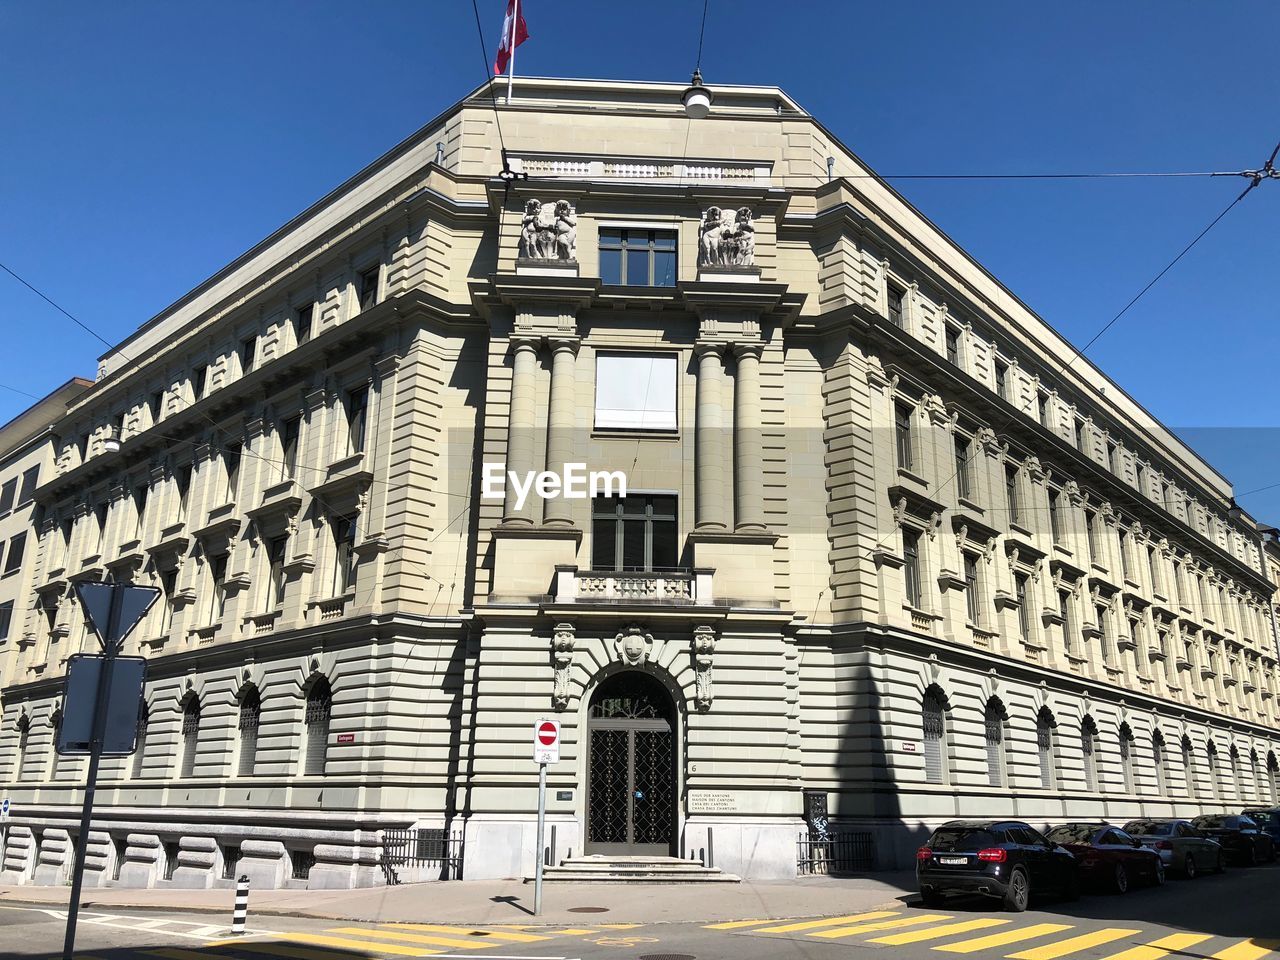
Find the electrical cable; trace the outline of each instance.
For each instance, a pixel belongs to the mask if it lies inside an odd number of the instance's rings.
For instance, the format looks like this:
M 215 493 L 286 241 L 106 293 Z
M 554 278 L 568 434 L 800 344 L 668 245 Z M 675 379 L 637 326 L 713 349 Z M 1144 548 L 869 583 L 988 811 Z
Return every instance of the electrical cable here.
M 506 149 L 502 129 L 496 94 L 494 90 L 494 78 L 491 72 L 491 62 L 488 57 L 477 0 L 472 0 L 473 9 L 479 42 L 484 62 L 484 72 L 488 88 L 497 131 L 505 164 Z

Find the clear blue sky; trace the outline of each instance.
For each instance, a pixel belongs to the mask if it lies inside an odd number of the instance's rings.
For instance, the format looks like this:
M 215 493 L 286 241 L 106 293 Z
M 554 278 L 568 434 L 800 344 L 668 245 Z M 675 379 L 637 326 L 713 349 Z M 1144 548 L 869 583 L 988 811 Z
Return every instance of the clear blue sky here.
M 113 343 L 474 87 L 484 76 L 469 0 L 365 3 L 277 0 L 196 5 L 170 2 L 22 4 L 0 3 L 0 90 L 0 258 Z M 908 4 L 711 0 L 702 67 L 708 82 L 779 84 L 881 173 L 1185 170 L 1229 170 L 1260 165 L 1280 137 L 1280 74 L 1275 65 L 1280 12 L 1274 5 L 1182 0 L 1058 4 L 919 2 Z M 1273 359 L 1280 344 L 1280 181 L 1259 187 L 1093 349 L 1088 356 L 1171 427 L 1252 428 L 1194 431 L 1195 443 L 1243 491 L 1280 481 L 1280 419 Z M 1068 338 L 1083 344 L 1245 185 L 1240 179 L 897 184 L 904 194 Z M 694 64 L 701 4 L 694 0 L 605 3 L 598 0 L 525 0 L 531 39 L 517 53 L 522 74 L 685 80 Z M 75 373 L 92 377 L 102 346 L 1 273 L 0 423 L 31 402 L 7 387 L 40 395 Z M 1243 500 L 1258 515 L 1280 522 L 1279 487 Z M 480 0 L 491 56 L 505 0 Z

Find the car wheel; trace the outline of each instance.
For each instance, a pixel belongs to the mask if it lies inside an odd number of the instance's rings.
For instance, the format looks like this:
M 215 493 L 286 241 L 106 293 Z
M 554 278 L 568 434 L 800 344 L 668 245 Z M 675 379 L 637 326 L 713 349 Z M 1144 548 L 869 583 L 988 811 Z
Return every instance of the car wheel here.
M 1219 851 L 1215 864 L 1213 873 L 1220 874 L 1225 873 L 1226 865 L 1225 855 Z
M 1189 880 L 1195 878 L 1197 874 L 1197 869 L 1194 856 L 1188 853 L 1184 861 L 1182 873 L 1184 877 Z
M 932 909 L 940 908 L 943 905 L 945 898 L 943 894 L 935 890 L 930 890 L 926 891 L 922 891 L 921 896 L 923 906 Z
M 1166 881 L 1166 871 L 1162 860 L 1157 857 L 1153 877 L 1153 882 L 1155 886 L 1163 886 Z
M 1127 892 L 1129 888 L 1129 881 L 1128 872 L 1125 865 L 1117 863 L 1114 868 L 1112 884 L 1114 891 L 1119 894 L 1123 894 Z
M 1024 869 L 1016 866 L 1010 876 L 1006 893 L 1003 900 L 1004 908 L 1011 912 L 1022 912 L 1026 910 L 1029 904 L 1031 890 L 1028 876 Z

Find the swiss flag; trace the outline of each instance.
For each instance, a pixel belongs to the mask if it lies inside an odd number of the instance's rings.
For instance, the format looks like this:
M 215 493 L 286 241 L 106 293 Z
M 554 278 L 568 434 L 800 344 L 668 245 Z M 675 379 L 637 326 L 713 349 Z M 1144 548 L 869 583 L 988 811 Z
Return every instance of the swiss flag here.
M 494 75 L 500 75 L 505 72 L 514 49 L 529 38 L 523 12 L 518 9 L 518 0 L 508 0 L 504 20 L 501 40 L 496 52 L 494 67 Z

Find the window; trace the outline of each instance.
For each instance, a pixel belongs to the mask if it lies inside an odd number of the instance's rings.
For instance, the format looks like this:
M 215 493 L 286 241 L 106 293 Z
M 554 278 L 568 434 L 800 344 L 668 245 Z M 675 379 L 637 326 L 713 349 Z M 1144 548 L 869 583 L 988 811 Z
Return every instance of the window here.
M 945 347 L 947 360 L 952 364 L 958 366 L 960 361 L 959 352 L 959 344 L 960 334 L 957 329 L 947 324 L 945 331 Z
M 1057 785 L 1057 764 L 1053 754 L 1053 730 L 1057 725 L 1047 708 L 1042 707 L 1036 718 L 1036 749 L 1039 756 L 1039 768 L 1041 768 L 1041 786 L 1046 790 L 1053 790 Z
M 674 231 L 635 229 L 601 228 L 599 235 L 600 274 L 602 283 L 608 285 L 654 286 L 673 287 L 676 282 L 676 235 Z
M 377 303 L 380 273 L 380 266 L 376 264 L 359 273 L 357 280 L 358 303 L 361 310 L 368 309 Z
M 887 296 L 888 318 L 893 325 L 901 329 L 904 327 L 903 310 L 903 303 L 904 291 L 893 284 L 889 284 Z
M 248 373 L 253 369 L 256 358 L 259 338 L 256 334 L 241 341 L 240 351 L 241 369 L 242 373 Z
M 298 415 L 287 419 L 283 422 L 280 432 L 282 451 L 282 478 L 287 479 L 296 476 L 299 438 L 302 417 Z
M 1096 626 L 1099 632 L 1101 658 L 1104 663 L 1108 664 L 1112 663 L 1112 655 L 1107 614 L 1107 608 L 1105 604 L 1099 603 L 1095 605 Z
M 596 357 L 595 424 L 596 429 L 652 430 L 677 430 L 677 390 L 678 358 L 671 354 L 616 354 L 599 353 Z
M 1088 546 L 1091 559 L 1095 562 L 1099 562 L 1102 558 L 1101 544 L 1098 534 L 1098 515 L 1096 511 L 1086 510 L 1085 515 Z
M 8 553 L 4 563 L 3 574 L 8 575 L 18 570 L 21 566 L 25 549 L 26 532 L 19 532 L 10 539 L 8 549 Z
M 106 524 L 107 520 L 109 505 L 105 503 L 96 505 L 93 512 L 96 525 L 96 546 L 98 553 L 102 553 L 105 541 Z
M 172 880 L 178 865 L 178 860 L 180 849 L 180 845 L 179 841 L 162 841 L 162 847 L 164 855 L 163 872 L 162 876 L 164 880 Z
M 39 466 L 35 466 L 24 471 L 17 504 L 20 507 L 31 502 L 34 498 L 35 490 L 38 484 L 39 470 Z
M 149 486 L 145 483 L 134 487 L 133 498 L 135 513 L 135 537 L 141 539 L 143 533 L 146 507 L 149 494 Z
M 987 701 L 984 719 L 985 733 L 985 746 L 988 784 L 992 787 L 999 787 L 1003 785 L 1004 775 L 1003 741 L 1005 719 L 1003 707 L 995 697 Z
M 1111 472 L 1118 474 L 1119 469 L 1118 447 L 1114 442 L 1108 440 L 1106 444 L 1106 451 L 1107 465 Z
M 365 448 L 369 393 L 369 386 L 363 386 L 347 392 L 345 405 L 348 430 L 349 447 L 352 454 L 364 452 Z
M 1049 412 L 1048 395 L 1040 391 L 1037 395 L 1037 417 L 1040 423 L 1046 427 L 1051 427 Z
M 1139 492 L 1145 493 L 1147 489 L 1146 471 L 1144 463 L 1138 462 L 1136 465 L 1136 485 Z
M 1178 603 L 1185 607 L 1187 602 L 1186 597 L 1183 566 L 1180 561 L 1174 558 L 1173 564 L 1175 596 Z
M 0 514 L 6 514 L 12 510 L 15 502 L 18 481 L 16 477 L 6 482 L 0 489 Z
M 145 764 L 145 759 L 149 722 L 149 711 L 145 701 L 139 703 L 139 709 L 136 724 L 136 743 L 132 761 L 132 777 L 136 779 L 143 776 Z
M 222 844 L 220 848 L 222 856 L 222 870 L 221 877 L 225 880 L 237 880 L 238 865 L 242 857 L 242 847 L 238 844 L 232 845 Z
M 1218 760 L 1216 747 L 1211 741 L 1207 748 L 1207 770 L 1209 779 L 1210 793 L 1213 800 L 1217 801 L 1221 799 L 1221 787 L 1219 777 Z
M 626 497 L 598 497 L 593 500 L 592 542 L 592 569 L 606 571 L 649 571 L 675 568 L 677 561 L 677 498 L 671 495 L 631 495 Z
M 1122 529 L 1120 532 L 1120 557 L 1123 577 L 1127 579 L 1132 579 L 1131 558 L 1131 544 L 1129 530 Z
M 210 558 L 210 580 L 211 586 L 209 620 L 210 625 L 220 622 L 224 614 L 226 597 L 225 585 L 228 557 L 226 553 Z
M 1084 786 L 1086 790 L 1093 791 L 1099 789 L 1097 761 L 1097 749 L 1098 733 L 1096 725 L 1091 717 L 1086 716 L 1081 725 L 1081 739 L 1083 758 L 1083 766 Z
M 1020 523 L 1021 515 L 1021 503 L 1019 479 L 1019 469 L 1014 465 L 1010 464 L 1005 467 L 1005 488 L 1008 511 L 1009 523 Z
M 249 685 L 241 695 L 238 722 L 239 743 L 238 768 L 238 776 L 252 776 L 254 772 L 261 707 L 260 695 L 256 686 Z
M 1127 724 L 1122 724 L 1119 733 L 1119 749 L 1123 782 L 1124 792 L 1128 794 L 1136 793 L 1136 784 L 1133 757 L 1133 733 Z
M 30 722 L 28 715 L 22 714 L 17 723 L 17 731 L 18 737 L 16 763 L 15 761 L 17 777 L 20 781 L 29 780 L 30 772 L 28 768 L 30 757 L 29 744 Z
M 919 550 L 920 544 L 920 532 L 913 529 L 904 528 L 902 533 L 903 539 L 904 579 L 907 604 L 917 609 L 922 608 L 922 576 Z
M 148 407 L 152 424 L 158 423 L 162 419 L 164 411 L 164 391 L 157 391 L 150 394 L 148 403 Z
M 242 459 L 242 445 L 238 443 L 231 443 L 224 450 L 223 457 L 225 473 L 227 484 L 227 501 L 231 503 L 236 502 L 239 482 L 239 475 Z
M 944 752 L 945 726 L 945 707 L 940 695 L 932 689 L 925 693 L 922 706 L 922 723 L 924 743 L 925 773 L 927 782 L 939 784 L 944 783 L 946 776 Z
M 332 521 L 335 554 L 334 583 L 334 596 L 341 596 L 355 588 L 357 577 L 357 558 L 354 548 L 357 529 L 353 519 L 345 517 L 335 517 Z
M 1018 622 L 1020 637 L 1024 642 L 1029 642 L 1031 638 L 1031 612 L 1028 606 L 1029 601 L 1027 592 L 1028 584 L 1028 576 L 1020 573 L 1015 573 L 1014 577 L 1015 591 L 1018 607 Z
M 1086 452 L 1086 444 L 1085 421 L 1077 419 L 1074 424 L 1075 442 L 1077 449 L 1082 452 Z
M 979 627 L 982 623 L 982 602 L 979 575 L 979 568 L 976 556 L 966 552 L 963 559 L 965 586 L 966 607 L 969 623 Z
M 957 490 L 958 497 L 971 499 L 972 495 L 971 468 L 971 453 L 972 441 L 968 436 L 956 435 L 954 447 Z
M 1062 623 L 1064 650 L 1069 655 L 1073 655 L 1075 650 L 1075 641 L 1076 633 L 1072 615 L 1071 602 L 1071 596 L 1068 590 L 1059 591 L 1059 611 Z
M 900 469 L 910 470 L 912 466 L 912 407 L 898 402 L 895 406 L 895 433 L 897 464 Z
M 1008 376 L 1009 368 L 1007 364 L 997 358 L 994 363 L 995 385 L 997 394 L 1003 399 L 1008 399 Z
M 1063 527 L 1060 506 L 1061 493 L 1057 490 L 1050 489 L 1048 493 L 1048 504 L 1052 543 L 1060 546 L 1063 534 Z
M 183 710 L 181 727 L 182 751 L 180 774 L 184 779 L 194 776 L 199 738 L 201 711 L 199 700 L 193 696 L 188 698 Z
M 192 372 L 191 381 L 192 390 L 195 400 L 198 401 L 204 396 L 207 389 L 207 377 L 209 368 L 207 364 L 195 367 Z
M 278 537 L 267 541 L 268 572 L 267 611 L 274 610 L 282 604 L 283 600 L 285 580 L 284 568 L 286 559 L 287 537 Z
M 313 334 L 314 304 L 307 304 L 296 309 L 293 318 L 293 326 L 296 344 L 300 345 L 310 340 Z
M 175 474 L 175 480 L 178 497 L 178 507 L 177 516 L 179 521 L 185 521 L 187 514 L 188 499 L 192 474 L 192 467 L 188 464 L 178 468 Z
M 1152 747 L 1153 762 L 1156 780 L 1157 794 L 1161 796 L 1167 796 L 1168 780 L 1166 766 L 1166 749 L 1162 735 L 1157 731 L 1153 738 Z
M 1183 763 L 1187 789 L 1187 796 L 1192 799 L 1197 799 L 1198 794 L 1196 782 L 1196 775 L 1193 752 L 1189 740 L 1184 739 L 1182 745 Z
M 0 603 L 0 641 L 7 640 L 10 632 L 14 603 L 13 599 Z
M 315 864 L 316 858 L 312 850 L 289 849 L 289 856 L 291 871 L 291 880 L 308 880 L 310 871 Z
M 163 594 L 161 612 L 162 617 L 160 635 L 164 636 L 168 634 L 172 625 L 172 619 L 176 590 L 178 570 L 174 569 L 164 571 L 161 575 L 161 588 Z
M 1162 586 L 1159 575 L 1159 565 L 1155 546 L 1148 546 L 1147 553 L 1148 568 L 1152 590 L 1157 593 L 1162 593 Z
M 319 677 L 312 685 L 307 697 L 305 712 L 305 728 L 306 738 L 304 775 L 324 775 L 326 771 L 327 748 L 332 707 L 331 686 L 325 678 Z

